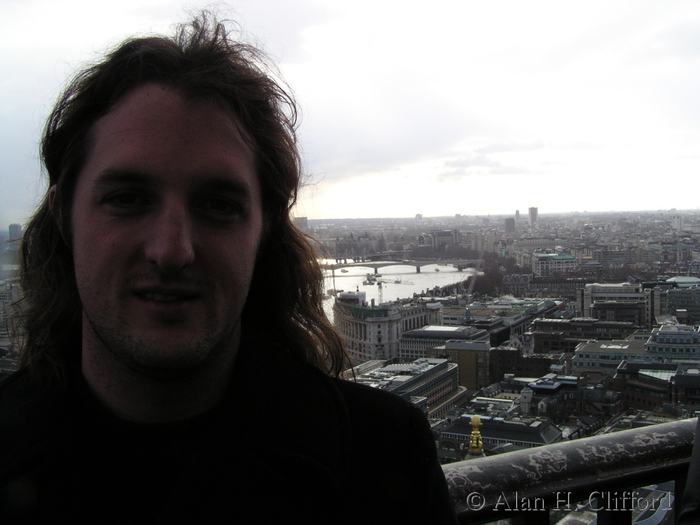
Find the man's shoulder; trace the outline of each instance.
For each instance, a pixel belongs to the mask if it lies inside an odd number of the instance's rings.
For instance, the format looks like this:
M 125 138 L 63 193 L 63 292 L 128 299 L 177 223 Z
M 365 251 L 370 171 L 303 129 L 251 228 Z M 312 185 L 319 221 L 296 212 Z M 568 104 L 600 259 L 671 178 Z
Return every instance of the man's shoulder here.
M 0 486 L 7 475 L 11 477 L 14 471 L 23 469 L 25 465 L 43 451 L 54 435 L 63 414 L 62 395 L 58 384 L 54 379 L 40 372 L 23 369 L 13 374 L 0 384 Z
M 408 401 L 393 393 L 352 381 L 329 376 L 311 365 L 288 356 L 280 361 L 281 366 L 286 369 L 298 384 L 295 390 L 310 391 L 319 403 L 318 396 L 326 397 L 328 402 L 332 399 L 336 409 L 344 411 L 347 415 L 354 431 L 371 426 L 376 430 L 383 429 L 389 430 L 405 428 L 408 424 L 425 421 L 425 417 L 422 412 Z
M 406 400 L 392 393 L 358 383 L 331 378 L 345 403 L 350 422 L 352 441 L 352 461 L 347 483 L 349 500 L 365 502 L 354 519 L 348 522 L 397 523 L 455 523 L 444 476 L 437 460 L 434 437 L 427 419 L 423 412 Z
M 358 452 L 366 458 L 381 456 L 386 460 L 386 450 L 394 450 L 398 453 L 391 456 L 402 462 L 410 458 L 423 457 L 434 454 L 435 447 L 433 435 L 426 417 L 422 411 L 409 402 L 394 394 L 368 386 L 338 379 L 332 379 L 343 399 L 349 416 L 354 452 L 357 457 Z
M 265 391 L 258 385 L 255 397 L 267 400 L 266 405 L 275 406 L 281 419 L 287 411 L 296 422 L 304 422 L 304 433 L 320 426 L 327 432 L 332 429 L 344 437 L 338 439 L 351 447 L 352 455 L 357 456 L 358 450 L 367 451 L 368 446 L 377 451 L 397 442 L 399 447 L 414 450 L 425 447 L 435 447 L 428 422 L 423 412 L 406 400 L 392 393 L 362 384 L 329 376 L 311 365 L 292 356 L 279 354 L 266 357 L 275 363 L 263 368 L 270 374 L 265 381 Z M 246 369 L 246 384 L 251 385 L 251 378 L 259 377 L 261 373 Z
M 41 370 L 33 371 L 25 368 L 14 373 L 0 383 L 0 424 L 19 418 L 23 418 L 25 413 L 47 410 L 51 410 L 58 401 L 60 389 L 57 380 Z
M 244 355 L 245 361 L 241 359 L 247 380 L 250 369 L 254 369 L 253 378 L 260 374 L 257 369 L 263 370 L 278 381 L 284 379 L 287 388 L 293 387 L 300 390 L 315 389 L 317 394 L 321 392 L 339 394 L 344 402 L 351 408 L 357 408 L 366 411 L 386 411 L 406 412 L 412 405 L 397 395 L 350 380 L 342 379 L 327 374 L 308 362 L 296 356 L 278 349 L 273 348 L 264 353 L 259 351 L 257 355 L 251 351 Z
M 352 381 L 334 378 L 330 378 L 340 393 L 347 406 L 351 416 L 357 414 L 365 417 L 396 418 L 412 418 L 422 413 L 416 407 L 406 400 L 392 393 Z

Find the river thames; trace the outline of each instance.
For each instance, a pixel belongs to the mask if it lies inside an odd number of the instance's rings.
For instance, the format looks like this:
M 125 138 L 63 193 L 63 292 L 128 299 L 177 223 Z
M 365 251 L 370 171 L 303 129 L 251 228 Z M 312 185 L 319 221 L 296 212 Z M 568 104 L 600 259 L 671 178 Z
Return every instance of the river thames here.
M 465 290 L 468 285 L 467 279 L 472 275 L 473 270 L 467 269 L 461 272 L 450 265 L 437 263 L 421 267 L 421 273 L 417 273 L 414 266 L 406 265 L 385 267 L 378 270 L 377 281 L 381 280 L 382 303 L 411 297 L 415 294 L 420 294 L 437 287 L 445 286 L 464 281 Z M 366 299 L 369 304 L 373 298 L 379 305 L 379 284 L 363 284 L 367 279 L 367 274 L 374 275 L 374 268 L 358 266 L 339 270 L 324 270 L 326 294 L 332 289 L 353 292 L 358 290 L 366 293 Z M 333 298 L 326 300 L 332 304 Z M 333 261 L 323 261 L 329 263 Z

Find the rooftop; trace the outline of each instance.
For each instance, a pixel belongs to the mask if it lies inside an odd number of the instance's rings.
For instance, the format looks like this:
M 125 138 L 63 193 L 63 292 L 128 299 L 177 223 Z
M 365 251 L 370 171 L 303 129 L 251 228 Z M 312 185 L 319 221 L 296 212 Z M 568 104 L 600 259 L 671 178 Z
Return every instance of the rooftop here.
M 565 260 L 574 260 L 575 258 L 573 255 L 564 253 L 558 254 L 539 254 L 534 254 L 536 258 L 541 259 Z
M 575 351 L 576 355 L 582 352 L 617 353 L 623 352 L 628 353 L 646 353 L 645 346 L 645 342 L 640 341 L 617 340 L 598 342 L 600 341 L 592 341 L 582 342 L 577 347 Z

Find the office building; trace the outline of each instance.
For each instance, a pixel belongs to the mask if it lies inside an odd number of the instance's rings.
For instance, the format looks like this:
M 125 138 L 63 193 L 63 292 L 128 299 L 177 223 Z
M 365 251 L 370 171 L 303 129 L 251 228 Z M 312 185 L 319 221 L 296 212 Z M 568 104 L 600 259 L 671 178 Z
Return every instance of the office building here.
M 590 341 L 579 344 L 575 351 L 572 365 L 574 373 L 595 372 L 614 376 L 618 366 L 622 361 L 655 361 L 653 357 L 649 355 L 645 347 L 645 343 L 640 341 L 618 340 L 610 341 Z
M 605 284 L 595 283 L 589 284 L 579 291 L 576 308 L 577 314 L 581 317 L 591 317 L 602 320 L 616 322 L 630 322 L 639 327 L 651 328 L 654 323 L 655 317 L 660 314 L 659 290 L 645 290 L 642 284 L 623 283 L 615 284 Z
M 445 359 L 428 359 L 422 358 L 409 363 L 397 364 L 386 363 L 356 377 L 356 382 L 362 384 L 391 392 L 402 397 L 427 412 L 445 401 L 458 392 L 458 374 L 457 365 Z
M 484 447 L 488 451 L 500 445 L 512 444 L 519 448 L 530 448 L 560 442 L 562 438 L 562 431 L 546 418 L 539 418 L 523 417 L 508 419 L 479 415 L 482 425 L 479 429 Z M 438 448 L 462 450 L 467 450 L 472 431 L 471 420 L 474 414 L 461 414 L 453 420 L 451 424 L 441 431 L 438 443 Z
M 399 341 L 399 356 L 402 361 L 412 361 L 416 359 L 426 357 L 426 351 L 431 348 L 445 345 L 448 341 L 483 342 L 489 343 L 489 334 L 486 330 L 477 328 L 470 326 L 442 326 L 428 325 L 424 327 L 404 332 Z
M 399 341 L 404 332 L 422 327 L 429 324 L 438 324 L 441 304 L 411 303 L 387 303 L 376 306 L 373 300 L 368 306 L 365 292 L 345 292 L 339 294 L 333 306 L 335 327 L 339 330 L 344 342 L 346 350 L 355 364 L 374 359 L 391 359 L 399 356 Z
M 700 359 L 700 326 L 695 327 L 684 325 L 665 324 L 653 329 L 650 337 L 646 344 L 646 350 L 648 354 L 661 358 L 689 359 Z
M 564 352 L 574 352 L 579 343 L 595 340 L 606 340 L 625 339 L 634 333 L 637 328 L 633 323 L 625 322 L 610 322 L 592 318 L 554 319 L 539 318 L 534 320 L 530 327 L 529 335 L 531 339 L 533 351 L 537 353 Z
M 451 363 L 459 364 L 459 385 L 464 387 L 471 391 L 475 391 L 488 386 L 490 382 L 489 365 L 490 345 L 488 340 L 481 339 L 469 341 L 448 341 L 443 345 L 426 350 L 426 356 L 433 358 L 447 358 Z
M 569 274 L 578 272 L 579 263 L 573 255 L 566 253 L 533 253 L 532 258 L 532 269 L 535 276 L 544 277 L 565 276 Z
M 10 224 L 9 227 L 9 240 L 11 241 L 15 241 L 21 239 L 22 235 L 22 226 L 19 224 Z
M 538 220 L 538 208 L 536 207 L 530 207 L 528 211 L 529 215 L 529 223 L 530 227 L 534 227 Z

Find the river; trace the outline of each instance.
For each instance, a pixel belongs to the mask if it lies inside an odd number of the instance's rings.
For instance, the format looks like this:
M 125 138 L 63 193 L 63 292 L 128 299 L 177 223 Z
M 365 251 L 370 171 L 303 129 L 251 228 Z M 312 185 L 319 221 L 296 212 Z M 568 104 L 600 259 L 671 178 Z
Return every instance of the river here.
M 471 275 L 471 271 L 467 270 L 460 272 L 450 265 L 433 264 L 421 267 L 421 273 L 416 273 L 415 266 L 390 266 L 378 269 L 382 283 L 382 303 L 412 297 L 414 293 L 420 294 L 437 286 L 440 287 L 456 283 L 466 279 Z M 374 275 L 374 268 L 357 266 L 359 267 L 345 268 L 346 272 L 338 271 L 324 270 L 325 282 L 325 290 L 360 291 L 365 292 L 368 304 L 373 299 L 379 305 L 379 288 L 377 284 L 369 285 L 363 285 L 368 273 Z M 332 305 L 333 297 L 326 301 Z

